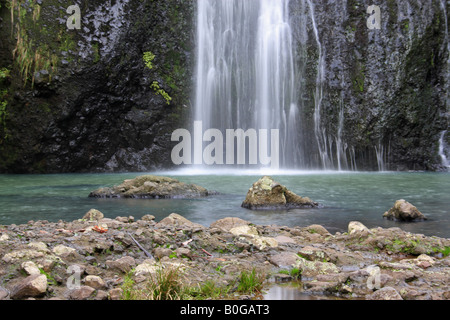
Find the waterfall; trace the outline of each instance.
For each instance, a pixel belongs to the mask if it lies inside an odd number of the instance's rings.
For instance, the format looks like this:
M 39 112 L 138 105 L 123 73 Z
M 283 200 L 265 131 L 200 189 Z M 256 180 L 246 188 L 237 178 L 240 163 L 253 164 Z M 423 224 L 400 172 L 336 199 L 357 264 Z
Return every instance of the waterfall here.
M 386 161 L 385 154 L 385 150 L 384 146 L 380 143 L 379 145 L 374 147 L 375 149 L 376 156 L 377 160 L 378 168 L 379 171 L 386 171 L 386 164 L 385 166 Z
M 442 162 L 442 164 L 446 169 L 450 168 L 450 163 L 447 157 L 445 150 L 446 145 L 445 142 L 445 136 L 447 133 L 447 131 L 443 131 L 445 132 L 442 132 L 439 142 L 439 154 L 441 158 Z
M 322 127 L 321 120 L 321 112 L 323 96 L 323 86 L 325 71 L 325 56 L 324 49 L 322 46 L 315 17 L 314 9 L 314 5 L 311 0 L 307 0 L 308 3 L 315 37 L 318 48 L 319 56 L 318 61 L 316 83 L 316 90 L 314 100 L 315 105 L 314 118 L 314 130 L 315 136 L 317 143 L 320 156 L 321 164 L 324 169 L 331 169 L 331 160 L 330 155 L 327 149 L 328 141 L 326 133 L 325 128 Z
M 289 24 L 289 0 L 198 0 L 197 25 L 197 61 L 194 121 L 202 121 L 204 129 L 216 129 L 224 132 L 228 129 L 256 129 L 279 130 L 280 142 L 281 165 L 285 167 L 299 166 L 300 156 L 298 130 L 298 122 L 299 113 L 296 94 L 296 79 L 291 28 Z

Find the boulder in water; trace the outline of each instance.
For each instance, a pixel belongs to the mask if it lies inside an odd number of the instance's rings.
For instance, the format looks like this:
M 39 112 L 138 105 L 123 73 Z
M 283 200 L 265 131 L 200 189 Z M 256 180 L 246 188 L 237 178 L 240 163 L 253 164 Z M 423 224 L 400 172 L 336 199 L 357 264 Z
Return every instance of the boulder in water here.
M 271 177 L 265 176 L 254 183 L 248 192 L 245 200 L 242 204 L 242 207 L 253 210 L 278 209 L 301 208 L 313 208 L 318 207 L 318 203 L 314 202 L 308 198 L 299 196 L 289 190 L 284 186 L 274 181 Z
M 206 188 L 193 184 L 187 184 L 172 178 L 150 175 L 144 175 L 134 179 L 126 180 L 120 185 L 109 188 L 101 188 L 90 193 L 89 197 L 98 198 L 142 198 L 146 199 L 173 198 L 194 198 L 205 197 L 211 194 Z
M 397 201 L 396 202 L 393 208 L 391 208 L 388 212 L 384 213 L 383 217 L 390 220 L 411 222 L 412 221 L 423 221 L 427 219 L 417 208 L 407 201 L 402 199 Z

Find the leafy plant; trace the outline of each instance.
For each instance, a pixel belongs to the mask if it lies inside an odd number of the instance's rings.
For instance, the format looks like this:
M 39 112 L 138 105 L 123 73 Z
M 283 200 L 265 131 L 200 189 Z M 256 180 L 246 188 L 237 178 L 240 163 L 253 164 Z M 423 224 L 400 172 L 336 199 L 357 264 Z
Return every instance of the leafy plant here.
M 159 81 L 153 81 L 153 82 L 150 87 L 154 90 L 157 95 L 161 95 L 166 101 L 169 106 L 172 99 L 168 93 L 162 88 L 161 88 L 159 83 L 157 82 Z M 146 67 L 150 70 L 154 68 L 153 61 L 155 59 L 155 55 L 151 52 L 144 52 L 143 56 L 143 60 Z
M 143 59 L 146 67 L 150 69 L 153 69 L 153 63 L 152 63 L 155 58 L 155 55 L 151 52 L 144 52 Z
M 134 272 L 132 271 L 124 278 L 124 282 L 121 287 L 123 291 L 122 298 L 124 300 L 179 300 L 183 298 L 185 290 L 181 281 L 181 274 L 179 268 L 163 268 L 162 266 L 157 269 L 155 274 L 151 274 L 146 282 L 137 288 L 135 283 L 132 277 Z
M 151 88 L 153 88 L 157 95 L 161 95 L 166 101 L 169 106 L 172 99 L 164 89 L 160 88 L 159 83 L 156 81 L 154 81 L 151 86 Z
M 246 271 L 242 271 L 239 280 L 237 291 L 241 293 L 245 293 L 250 294 L 257 292 L 261 292 L 262 288 L 263 288 L 263 284 L 266 278 L 264 274 L 257 272 L 255 268 L 253 268 L 251 272 Z

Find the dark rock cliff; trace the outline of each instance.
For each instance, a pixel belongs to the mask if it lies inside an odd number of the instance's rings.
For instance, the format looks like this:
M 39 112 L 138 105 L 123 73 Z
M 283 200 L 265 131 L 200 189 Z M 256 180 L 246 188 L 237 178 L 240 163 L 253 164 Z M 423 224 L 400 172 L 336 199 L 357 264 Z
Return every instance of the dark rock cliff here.
M 304 149 L 310 150 L 309 166 L 318 163 L 329 168 L 369 170 L 441 170 L 442 160 L 439 154 L 440 141 L 447 146 L 450 141 L 450 134 L 446 134 L 444 141 L 439 139 L 449 126 L 448 91 L 449 87 L 448 14 L 447 1 L 414 1 L 392 0 L 379 2 L 381 29 L 369 29 L 367 23 L 371 15 L 367 11 L 374 1 L 342 0 L 310 1 L 291 1 L 292 21 L 297 27 L 294 35 L 298 48 L 298 63 L 303 75 L 301 83 L 302 98 L 300 102 L 303 107 Z M 323 74 L 318 74 L 318 67 L 323 67 Z M 321 147 L 323 159 L 319 159 Z M 450 152 L 447 147 L 447 158 Z
M 33 0 L 0 0 L 0 172 L 30 173 L 128 171 L 142 171 L 172 167 L 170 154 L 173 144 L 169 139 L 174 129 L 189 126 L 195 54 L 195 0 L 149 1 L 127 0 L 92 1 Z M 389 0 L 381 3 L 381 30 L 370 30 L 367 26 L 369 0 L 320 1 L 290 0 L 299 75 L 299 104 L 303 109 L 301 131 L 306 168 L 318 167 L 366 170 L 442 170 L 442 160 L 439 152 L 440 142 L 450 145 L 450 133 L 439 139 L 448 128 L 448 10 L 446 1 Z M 66 23 L 71 13 L 65 11 L 75 3 L 81 8 L 81 30 L 68 30 Z M 173 98 L 170 104 L 150 86 L 154 81 Z M 143 59 L 144 52 L 153 52 L 153 69 L 146 68 Z
M 170 139 L 172 131 L 179 127 L 189 114 L 188 108 L 191 89 L 193 38 L 193 1 L 133 1 L 129 0 L 95 1 L 36 1 L 32 2 L 16 0 L 13 8 L 14 20 L 12 24 L 10 10 L 13 1 L 2 2 L 1 13 L 1 66 L 11 70 L 6 88 L 7 112 L 0 144 L 0 172 L 77 172 L 100 171 L 135 171 L 170 167 Z M 18 45 L 34 51 L 41 50 L 45 60 L 50 60 L 51 66 L 34 63 L 26 74 L 21 73 L 20 55 L 13 60 L 12 53 Z M 71 14 L 66 13 L 67 7 L 77 3 L 81 10 L 81 29 L 67 30 L 66 21 Z M 151 70 L 144 66 L 143 52 L 152 52 L 155 56 Z M 170 104 L 150 86 L 154 81 L 172 98 Z M 17 43 L 21 30 L 26 30 L 28 41 L 27 45 Z M 34 19 L 36 7 L 40 6 L 40 17 Z

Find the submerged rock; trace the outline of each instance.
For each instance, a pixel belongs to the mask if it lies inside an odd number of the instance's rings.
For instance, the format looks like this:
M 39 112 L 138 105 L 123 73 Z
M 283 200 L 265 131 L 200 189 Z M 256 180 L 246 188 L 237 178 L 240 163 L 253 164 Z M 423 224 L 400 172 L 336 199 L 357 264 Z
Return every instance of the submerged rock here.
M 126 180 L 120 185 L 109 188 L 101 188 L 90 193 L 89 197 L 98 198 L 144 198 L 148 199 L 169 198 L 192 198 L 205 197 L 211 194 L 206 188 L 193 184 L 187 184 L 172 178 L 149 175 L 144 175 L 134 179 Z
M 253 184 L 253 185 L 248 192 L 245 200 L 242 204 L 242 207 L 253 210 L 275 209 L 298 208 L 313 208 L 318 206 L 318 203 L 314 202 L 308 198 L 299 196 L 289 190 L 284 186 L 274 181 L 271 177 L 265 176 Z
M 401 221 L 423 221 L 427 219 L 417 208 L 408 202 L 402 199 L 397 201 L 396 202 L 393 208 L 391 208 L 388 212 L 384 213 L 383 217 L 390 220 Z

